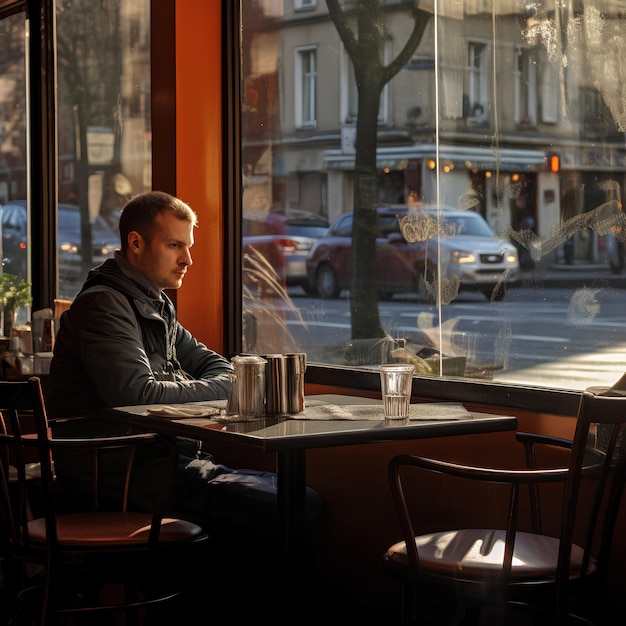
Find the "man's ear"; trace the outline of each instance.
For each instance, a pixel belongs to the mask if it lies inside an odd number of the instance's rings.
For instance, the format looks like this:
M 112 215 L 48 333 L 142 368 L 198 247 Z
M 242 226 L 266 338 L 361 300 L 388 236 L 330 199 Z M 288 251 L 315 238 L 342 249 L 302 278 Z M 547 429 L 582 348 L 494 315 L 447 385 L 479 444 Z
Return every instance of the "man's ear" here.
M 131 253 L 136 253 L 140 250 L 143 240 L 140 234 L 136 231 L 131 231 L 128 236 L 128 246 Z

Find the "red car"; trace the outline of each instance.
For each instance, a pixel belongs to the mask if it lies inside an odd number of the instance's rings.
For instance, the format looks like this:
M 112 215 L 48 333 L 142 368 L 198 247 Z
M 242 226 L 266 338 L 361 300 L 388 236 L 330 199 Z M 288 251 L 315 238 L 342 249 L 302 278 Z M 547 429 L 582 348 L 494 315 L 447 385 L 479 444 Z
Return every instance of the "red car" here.
M 285 212 L 270 211 L 263 220 L 243 219 L 243 228 L 244 272 L 254 271 L 261 272 L 265 262 L 274 269 L 283 286 L 302 286 L 307 292 L 309 287 L 306 269 L 306 262 L 310 249 L 318 238 L 326 234 L 328 227 L 328 221 L 324 216 L 308 212 L 292 209 Z
M 421 206 L 410 209 L 403 205 L 379 208 L 376 238 L 376 286 L 381 298 L 389 297 L 395 293 L 410 292 L 426 296 L 437 278 L 448 279 L 461 290 L 481 291 L 489 300 L 500 300 L 504 298 L 507 286 L 519 282 L 519 263 L 517 251 L 510 242 L 498 239 L 482 216 L 472 211 L 461 211 L 448 207 Z M 349 212 L 338 217 L 329 229 L 327 235 L 317 240 L 307 258 L 307 272 L 310 290 L 315 290 L 321 298 L 337 298 L 343 289 L 349 289 L 351 278 L 351 254 L 353 214 Z

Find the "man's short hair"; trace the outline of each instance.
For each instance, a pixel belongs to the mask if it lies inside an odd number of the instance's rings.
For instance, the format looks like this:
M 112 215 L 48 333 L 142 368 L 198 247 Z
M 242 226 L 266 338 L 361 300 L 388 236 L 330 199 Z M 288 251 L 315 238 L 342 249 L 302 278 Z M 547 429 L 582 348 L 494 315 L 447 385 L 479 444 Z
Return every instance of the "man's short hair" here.
M 128 248 L 128 236 L 131 231 L 138 231 L 146 240 L 151 241 L 154 226 L 154 222 L 157 216 L 165 212 L 169 212 L 177 218 L 188 222 L 195 227 L 198 223 L 196 213 L 184 202 L 178 198 L 162 191 L 150 191 L 134 196 L 122 207 L 119 223 L 119 229 L 122 253 Z

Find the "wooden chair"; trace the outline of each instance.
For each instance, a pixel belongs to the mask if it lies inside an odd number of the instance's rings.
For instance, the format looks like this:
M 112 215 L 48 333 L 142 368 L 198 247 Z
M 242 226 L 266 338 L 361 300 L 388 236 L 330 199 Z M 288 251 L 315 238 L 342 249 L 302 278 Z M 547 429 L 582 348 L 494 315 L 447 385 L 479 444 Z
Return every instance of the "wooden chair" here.
M 199 557 L 208 537 L 199 526 L 185 520 L 162 517 L 161 510 L 169 485 L 169 476 L 161 485 L 161 492 L 151 512 L 130 511 L 127 505 L 128 492 L 132 487 L 134 458 L 149 446 L 158 446 L 169 453 L 171 476 L 176 460 L 176 446 L 167 438 L 151 433 L 91 439 L 57 439 L 51 437 L 39 378 L 33 377 L 25 381 L 12 382 L 0 381 L 0 515 L 3 543 L 4 575 L 3 604 L 6 612 L 19 614 L 19 623 L 47 625 L 61 623 L 91 625 L 122 612 L 131 623 L 167 623 L 165 616 L 181 590 L 183 575 L 193 558 Z M 93 497 L 91 509 L 67 514 L 58 509 L 53 457 L 59 448 L 91 454 L 93 470 Z M 104 453 L 119 455 L 126 464 L 125 480 L 121 487 L 118 507 L 102 506 L 99 495 L 100 486 L 107 477 L 98 475 L 99 463 Z M 27 481 L 27 471 L 31 462 L 39 462 L 41 470 L 40 493 L 34 511 L 42 511 L 41 516 L 34 518 L 29 505 L 32 501 L 32 481 Z M 11 465 L 16 469 L 17 481 L 8 479 Z
M 452 622 L 462 623 L 472 611 L 474 624 L 516 624 L 515 619 L 532 619 L 551 626 L 573 623 L 606 623 L 606 586 L 612 541 L 626 477 L 626 397 L 611 397 L 586 391 L 582 394 L 573 441 L 518 432 L 517 439 L 524 447 L 526 467 L 516 470 L 469 466 L 410 455 L 397 455 L 389 463 L 389 481 L 404 540 L 391 546 L 384 555 L 384 563 L 388 572 L 399 580 L 401 593 L 400 611 L 402 624 L 428 623 L 428 601 L 440 596 Z M 507 496 L 500 499 L 504 509 L 501 526 L 494 528 L 453 528 L 421 534 L 416 532 L 419 510 L 426 505 L 420 501 L 419 484 L 428 478 L 424 471 L 452 477 L 444 480 L 456 480 L 488 483 L 493 496 L 496 483 L 505 486 Z M 566 457 L 562 467 L 549 467 L 545 446 Z M 498 499 L 488 496 L 475 502 L 492 516 Z M 554 519 L 554 509 L 558 509 L 560 519 Z M 541 458 L 546 469 L 537 468 Z M 552 519 L 545 512 L 551 507 Z

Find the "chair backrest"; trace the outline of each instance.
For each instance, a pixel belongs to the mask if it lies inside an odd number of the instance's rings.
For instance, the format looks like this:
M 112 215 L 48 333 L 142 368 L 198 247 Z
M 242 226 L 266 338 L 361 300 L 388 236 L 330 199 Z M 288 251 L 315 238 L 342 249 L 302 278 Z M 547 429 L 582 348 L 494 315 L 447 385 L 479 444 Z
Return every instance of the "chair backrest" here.
M 586 587 L 592 596 L 605 594 L 614 535 L 626 482 L 626 394 L 611 390 L 603 394 L 586 391 L 581 394 L 573 441 L 519 432 L 516 437 L 526 446 L 527 469 L 508 469 L 469 466 L 411 455 L 399 455 L 390 460 L 389 469 L 390 484 L 404 539 L 385 554 L 392 573 L 409 574 L 412 584 L 418 587 L 428 584 L 447 586 L 481 599 L 522 598 L 533 588 L 541 598 L 540 588 L 552 594 L 553 607 L 558 624 L 565 623 L 571 581 L 594 583 Z M 407 479 L 405 487 L 400 474 L 413 472 L 410 468 L 417 468 L 466 480 L 508 486 L 506 502 L 501 491 L 493 492 L 485 511 L 492 521 L 488 528 L 450 528 L 434 533 L 415 533 L 417 519 L 423 509 L 419 501 L 421 490 L 408 488 L 411 484 Z M 549 458 L 541 455 L 543 468 L 537 464 L 534 449 L 550 446 Z M 545 532 L 540 531 L 539 495 L 543 495 Z M 568 459 L 558 464 L 553 454 L 560 447 L 559 459 L 568 450 Z M 527 489 L 530 496 L 530 509 L 525 511 L 523 496 Z M 471 548 L 481 542 L 480 555 L 471 555 Z M 561 490 L 562 500 L 554 499 L 556 487 Z
M 571 453 L 568 476 L 564 493 L 564 511 L 561 524 L 558 573 L 559 593 L 564 593 L 568 577 L 571 547 L 574 542 L 585 549 L 583 572 L 591 559 L 596 559 L 596 575 L 600 581 L 606 582 L 614 534 L 626 481 L 626 394 L 605 395 L 584 391 L 581 397 Z
M 14 547 L 29 548 L 29 539 L 27 525 L 32 516 L 31 512 L 28 469 L 30 464 L 41 464 L 42 450 L 37 445 L 43 431 L 43 437 L 47 438 L 47 417 L 39 378 L 34 377 L 26 381 L 0 381 L 0 497 L 2 533 L 4 542 L 11 541 Z M 47 461 L 41 468 L 41 481 L 52 480 L 52 463 Z M 49 453 L 42 458 L 50 459 Z
M 110 510 L 111 502 L 101 503 L 101 483 L 109 478 L 99 471 L 103 454 L 109 451 L 121 459 L 125 471 L 119 486 L 120 495 L 114 506 L 118 510 L 126 512 L 138 448 L 149 445 L 159 445 L 168 457 L 167 471 L 159 477 L 162 481 L 152 512 L 152 524 L 150 530 L 150 545 L 156 549 L 161 531 L 162 509 L 176 461 L 176 449 L 173 442 L 152 432 L 112 438 L 53 439 L 48 419 L 39 377 L 32 377 L 25 381 L 0 381 L 0 498 L 2 529 L 14 548 L 28 550 L 32 547 L 28 522 L 32 520 L 32 486 L 28 479 L 29 463 L 39 463 L 42 483 L 38 495 L 45 522 L 47 542 L 52 546 L 58 541 L 57 518 L 58 498 L 54 467 L 54 454 L 58 449 L 84 455 L 91 459 L 91 499 L 81 503 L 92 511 Z M 17 480 L 11 480 L 12 474 L 17 476 Z

